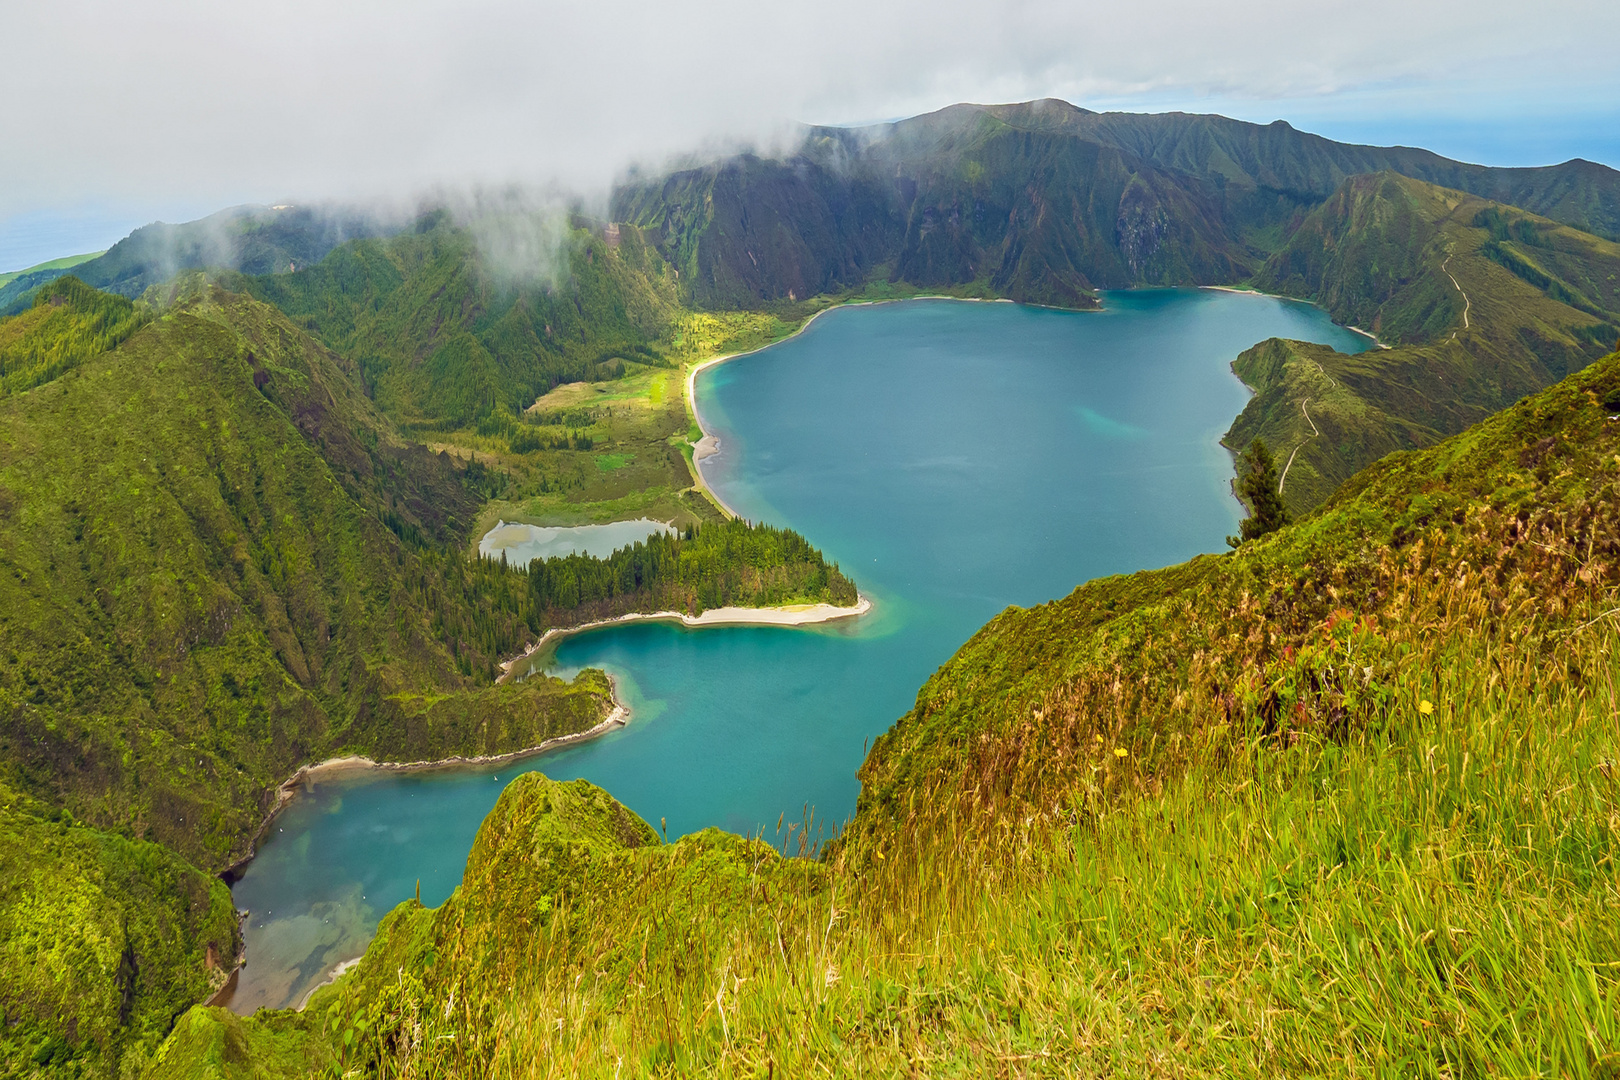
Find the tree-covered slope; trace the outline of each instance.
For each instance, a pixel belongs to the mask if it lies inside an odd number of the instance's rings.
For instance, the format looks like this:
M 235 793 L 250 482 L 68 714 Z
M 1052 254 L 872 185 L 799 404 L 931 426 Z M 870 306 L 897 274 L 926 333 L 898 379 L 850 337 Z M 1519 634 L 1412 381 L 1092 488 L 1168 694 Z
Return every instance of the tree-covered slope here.
M 54 379 L 83 361 L 112 349 L 146 323 L 148 314 L 127 299 L 93 290 L 70 276 L 55 280 L 37 292 L 32 308 L 20 317 L 0 321 L 0 397 L 20 392 Z
M 234 909 L 226 885 L 159 846 L 93 830 L 0 784 L 0 971 L 0 1006 L 6 1021 L 0 1032 L 0 1066 L 9 1075 L 25 1076 L 37 1071 L 55 1075 L 114 1076 L 136 1073 L 169 1031 L 173 1018 L 222 984 L 236 960 L 240 944 Z
M 708 609 L 731 606 L 760 607 L 826 603 L 850 608 L 859 601 L 855 585 L 799 534 L 760 523 L 732 519 L 693 527 L 678 535 L 657 534 L 602 558 L 578 554 L 533 561 L 527 569 L 529 602 L 540 611 L 540 625 L 568 626 L 634 612 L 677 611 L 697 615 Z
M 160 1075 L 207 1075 L 197 1064 L 229 1038 L 268 1076 L 329 1062 L 379 1076 L 967 1074 L 993 1067 L 1036 1077 L 1106 1072 L 1604 1075 L 1620 1062 L 1620 943 L 1611 914 L 1620 803 L 1616 781 L 1615 590 L 1620 578 L 1620 353 L 1432 449 L 1387 457 L 1311 518 L 1226 555 L 1085 585 L 1063 600 L 1000 614 L 941 668 L 863 766 L 861 803 L 849 832 L 819 861 L 783 859 L 768 846 L 710 831 L 667 845 L 597 789 L 525 776 L 505 793 L 481 830 L 461 889 L 439 910 L 406 903 L 388 917 L 364 962 L 297 1014 L 265 1014 L 246 1022 L 195 1009 L 162 1051 Z
M 346 239 L 388 233 L 394 228 L 365 212 L 329 207 L 267 207 L 245 206 L 228 209 L 192 222 L 175 225 L 160 222 L 141 227 L 100 255 L 68 267 L 50 264 L 0 285 L 0 314 L 11 314 L 23 308 L 39 287 L 69 272 L 94 288 L 136 299 L 149 287 L 167 282 L 181 272 L 209 268 L 235 270 L 252 275 L 279 272 L 314 263 Z
M 534 252 L 527 265 L 505 269 L 480 249 L 474 236 L 439 213 L 426 215 L 412 232 L 343 245 L 315 265 L 297 273 L 262 276 L 242 284 L 256 296 L 276 305 L 339 353 L 356 361 L 378 406 L 406 431 L 451 430 L 468 426 L 498 410 L 516 416 L 558 383 L 607 379 L 623 373 L 627 362 L 657 366 L 666 363 L 654 345 L 667 336 L 677 314 L 673 276 L 634 229 L 620 229 L 612 246 L 595 230 L 559 226 L 555 252 Z
M 100 826 L 159 841 L 205 865 L 220 866 L 243 853 L 281 781 L 299 765 L 343 749 L 403 760 L 516 749 L 596 723 L 609 707 L 605 683 L 587 678 L 572 688 L 546 679 L 494 689 L 495 664 L 530 640 L 533 630 L 499 601 L 503 581 L 521 588 L 520 576 L 457 554 L 478 503 L 469 475 L 444 457 L 404 443 L 358 389 L 351 365 L 319 346 L 270 306 L 212 290 L 179 305 L 113 350 L 29 391 L 0 400 L 0 589 L 0 768 L 12 785 Z
M 1144 285 L 1229 283 L 1244 279 L 1351 176 L 1388 171 L 1526 209 L 1600 236 L 1620 237 L 1620 173 L 1581 160 L 1539 169 L 1496 169 L 1453 162 L 1423 150 L 1348 145 L 1300 132 L 1283 122 L 1261 126 L 1210 115 L 1093 113 L 1056 100 L 997 106 L 959 105 L 910 119 L 858 129 L 815 128 L 781 161 L 743 155 L 657 177 L 632 176 L 612 197 L 613 216 L 645 228 L 681 274 L 682 295 L 700 307 L 763 306 L 816 293 L 857 290 L 872 280 L 1076 307 L 1091 306 L 1095 289 Z
M 1242 447 L 1258 436 L 1292 464 L 1284 480 L 1284 497 L 1296 514 L 1316 506 L 1346 479 L 1391 450 L 1426 446 L 1554 382 L 1614 348 L 1620 337 L 1620 246 L 1523 211 L 1389 173 L 1352 177 L 1302 224 L 1253 279 L 1260 288 L 1315 300 L 1339 321 L 1370 328 L 1397 346 L 1349 357 L 1308 343 L 1269 341 L 1239 356 L 1234 369 L 1257 393 L 1225 437 L 1229 446 Z

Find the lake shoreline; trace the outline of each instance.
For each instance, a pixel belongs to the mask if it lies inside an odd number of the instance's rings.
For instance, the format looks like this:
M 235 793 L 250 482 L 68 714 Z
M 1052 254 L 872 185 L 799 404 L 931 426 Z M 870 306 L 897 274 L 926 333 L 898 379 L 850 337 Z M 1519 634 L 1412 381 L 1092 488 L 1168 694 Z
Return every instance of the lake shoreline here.
M 377 761 L 363 755 L 346 755 L 303 766 L 276 788 L 276 801 L 252 842 L 248 854 L 219 874 L 231 886 L 257 855 L 257 849 L 277 819 L 306 785 L 370 772 L 409 773 L 501 764 L 525 759 L 599 737 L 628 724 L 632 715 L 628 704 L 619 696 L 616 681 L 608 674 L 612 707 L 601 721 L 587 730 L 549 738 L 538 745 L 496 755 L 457 755 L 440 759 L 405 762 Z M 550 629 L 521 655 L 502 663 L 498 685 L 512 679 L 516 665 L 569 636 L 616 625 L 645 621 L 677 622 L 689 628 L 729 626 L 768 626 L 801 627 L 861 616 L 873 610 L 872 600 L 863 596 L 851 607 L 823 604 L 792 605 L 778 608 L 715 607 L 695 616 L 680 612 L 633 613 L 572 627 Z M 316 991 L 334 982 L 364 956 L 342 961 L 324 974 L 323 980 L 307 992 L 295 1008 L 302 1010 Z M 222 1003 L 235 988 L 240 970 L 248 962 L 245 942 L 227 984 L 209 995 L 206 1004 Z M 245 919 L 249 913 L 240 909 L 239 918 Z
M 604 718 L 589 729 L 550 738 L 536 745 L 496 755 L 455 755 L 447 758 L 406 762 L 377 761 L 363 755 L 345 755 L 302 766 L 274 789 L 274 801 L 249 846 L 247 853 L 217 873 L 229 885 L 234 885 L 257 855 L 259 848 L 277 819 L 306 783 L 370 771 L 397 772 L 416 772 L 459 767 L 497 764 L 524 758 L 597 737 L 630 722 L 630 709 L 617 694 L 617 688 L 610 674 L 609 679 L 612 706 Z
M 648 613 L 635 612 L 568 627 L 557 627 L 548 630 L 534 643 L 517 656 L 501 663 L 502 674 L 496 684 L 505 683 L 514 677 L 518 665 L 567 637 L 608 627 L 646 621 L 659 622 L 674 622 L 690 629 L 725 626 L 766 626 L 799 627 L 814 625 L 865 615 L 874 608 L 871 599 L 862 594 L 855 605 L 847 607 L 823 603 L 759 608 L 729 607 L 711 608 L 695 616 L 683 612 L 667 611 Z
M 903 303 L 921 300 L 944 300 L 966 303 L 996 303 L 1015 304 L 1019 302 L 1006 298 L 959 297 L 944 295 L 921 295 L 915 296 L 841 302 L 832 304 L 814 313 L 790 333 L 765 345 L 753 349 L 717 356 L 698 362 L 688 369 L 684 382 L 687 405 L 702 434 L 698 440 L 692 443 L 692 465 L 696 486 L 727 515 L 733 518 L 741 516 L 722 499 L 704 475 L 701 462 L 718 453 L 721 447 L 721 439 L 705 422 L 698 404 L 695 383 L 698 373 L 707 368 L 762 352 L 799 336 L 823 315 L 838 309 Z M 1100 301 L 1096 309 L 1054 309 L 1059 310 L 1101 310 Z M 1037 308 L 1044 305 L 1023 305 Z
M 1256 289 L 1219 285 L 1202 285 L 1195 288 L 1244 295 L 1257 296 L 1305 304 L 1322 309 L 1314 301 L 1278 294 L 1270 294 Z M 1371 340 L 1378 349 L 1389 349 L 1393 347 L 1382 343 L 1374 333 L 1353 325 L 1334 323 Z
M 588 729 L 547 739 L 536 745 L 496 755 L 454 755 L 446 758 L 405 762 L 378 761 L 363 755 L 345 755 L 302 766 L 275 788 L 275 801 L 254 837 L 247 854 L 218 872 L 227 884 L 234 884 L 257 855 L 257 850 L 278 817 L 305 784 L 368 771 L 415 772 L 497 764 L 523 759 L 598 737 L 629 723 L 632 712 L 618 693 L 616 681 L 609 675 L 611 709 L 600 722 Z M 862 595 L 856 605 L 845 607 L 829 604 L 809 604 L 770 608 L 725 607 L 709 609 L 697 616 L 679 612 L 632 613 L 569 627 L 552 628 L 517 656 L 501 663 L 502 674 L 497 680 L 497 685 L 510 681 L 517 665 L 567 637 L 612 626 L 644 621 L 676 622 L 688 628 L 732 626 L 809 626 L 865 615 L 874 608 L 871 599 Z

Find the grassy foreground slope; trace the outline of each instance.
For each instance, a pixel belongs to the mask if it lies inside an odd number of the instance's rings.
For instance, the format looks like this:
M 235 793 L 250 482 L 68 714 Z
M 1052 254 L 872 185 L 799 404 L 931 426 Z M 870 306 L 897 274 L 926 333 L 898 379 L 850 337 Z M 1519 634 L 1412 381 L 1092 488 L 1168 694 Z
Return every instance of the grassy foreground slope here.
M 107 354 L 81 363 L 53 381 L 0 401 L 0 686 L 0 770 L 11 785 L 98 826 L 161 842 L 204 866 L 221 867 L 244 853 L 280 782 L 301 764 L 345 749 L 400 760 L 513 750 L 595 724 L 609 707 L 605 681 L 588 677 L 571 686 L 539 679 L 517 687 L 492 687 L 497 661 L 521 648 L 533 629 L 499 603 L 501 581 L 518 576 L 455 552 L 478 507 L 477 474 L 401 439 L 359 391 L 351 369 L 268 305 L 210 290 L 181 303 Z
M 924 686 L 912 711 L 872 748 L 853 827 L 820 861 L 786 859 L 768 844 L 710 831 L 666 845 L 595 788 L 527 776 L 508 790 L 483 826 L 461 888 L 437 911 L 406 903 L 388 917 L 364 962 L 299 1013 L 261 1014 L 250 1022 L 196 1009 L 176 1028 L 151 1076 L 290 1075 L 312 1066 L 371 1076 L 926 1075 L 1611 1075 L 1620 1062 L 1620 932 L 1612 917 L 1620 842 L 1620 664 L 1620 354 L 1434 448 L 1386 458 L 1310 519 L 1227 555 L 1085 585 L 1065 599 L 995 618 Z
M 1284 500 L 1297 515 L 1317 505 L 1353 474 L 1392 450 L 1427 446 L 1556 381 L 1614 348 L 1620 337 L 1620 245 L 1508 206 L 1389 173 L 1353 177 L 1302 223 L 1253 280 L 1262 289 L 1315 300 L 1338 321 L 1371 329 L 1395 347 L 1348 356 L 1314 344 L 1273 339 L 1245 352 L 1233 367 L 1257 393 L 1226 435 L 1226 444 L 1238 448 L 1261 436 L 1287 467 Z

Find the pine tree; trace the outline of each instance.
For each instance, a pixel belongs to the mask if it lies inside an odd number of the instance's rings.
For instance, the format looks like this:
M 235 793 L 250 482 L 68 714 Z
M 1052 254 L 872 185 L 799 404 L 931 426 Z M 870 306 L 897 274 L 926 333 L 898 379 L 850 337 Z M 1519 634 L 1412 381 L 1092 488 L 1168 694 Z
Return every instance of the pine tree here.
M 1241 523 L 1241 536 L 1228 536 L 1227 541 L 1232 548 L 1278 529 L 1289 523 L 1289 515 L 1283 502 L 1274 459 L 1263 442 L 1256 437 L 1240 458 L 1235 492 L 1249 510 L 1249 515 Z

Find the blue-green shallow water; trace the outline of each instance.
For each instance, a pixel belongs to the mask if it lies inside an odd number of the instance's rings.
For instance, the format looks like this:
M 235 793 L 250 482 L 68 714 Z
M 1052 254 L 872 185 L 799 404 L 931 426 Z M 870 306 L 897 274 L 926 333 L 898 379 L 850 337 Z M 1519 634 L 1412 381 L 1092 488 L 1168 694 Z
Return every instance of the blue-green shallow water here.
M 1307 305 L 1214 291 L 1172 290 L 1107 294 L 1102 312 L 1074 313 L 999 304 L 922 301 L 834 310 L 789 342 L 702 372 L 697 387 L 705 421 L 721 438 L 721 452 L 704 462 L 706 479 L 739 513 L 796 528 L 841 564 L 878 607 L 863 619 L 808 629 L 624 626 L 565 639 L 556 652 L 557 671 L 600 665 L 614 675 L 633 712 L 631 725 L 593 742 L 501 767 L 357 778 L 320 784 L 292 804 L 234 891 L 238 906 L 248 908 L 248 964 L 233 1005 L 238 1010 L 297 1002 L 332 964 L 362 952 L 379 916 L 420 886 L 423 902 L 437 905 L 458 884 L 475 832 L 506 782 L 527 769 L 598 783 L 672 837 L 710 825 L 774 835 L 779 814 L 798 822 L 810 805 L 821 822 L 843 822 L 853 810 L 865 745 L 908 709 L 926 678 L 996 611 L 1062 596 L 1092 577 L 1173 563 L 1223 546 L 1241 514 L 1229 491 L 1231 459 L 1216 441 L 1248 398 L 1228 366 L 1237 353 L 1270 335 L 1308 339 L 1359 352 L 1368 342 Z

